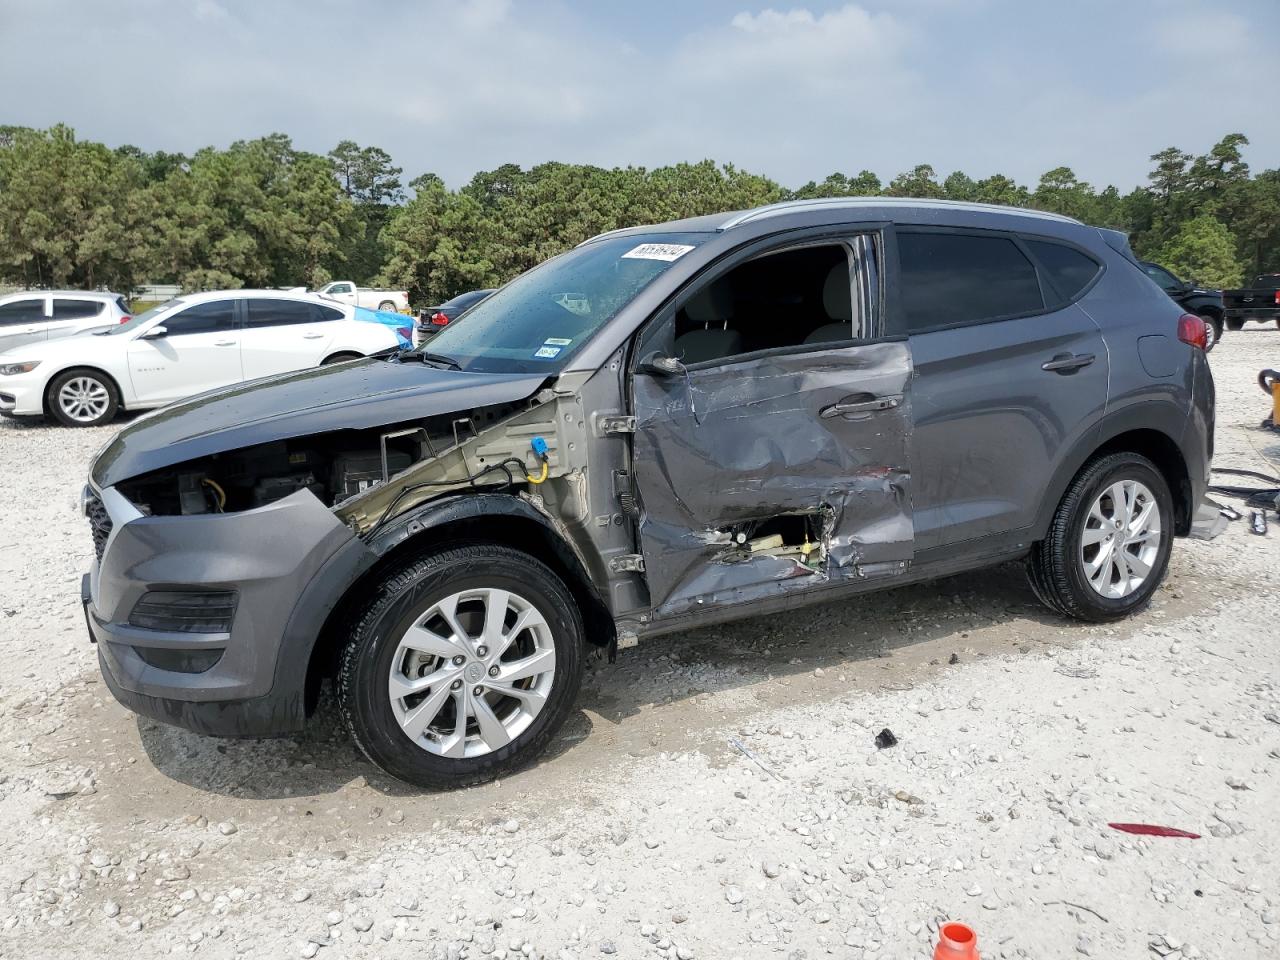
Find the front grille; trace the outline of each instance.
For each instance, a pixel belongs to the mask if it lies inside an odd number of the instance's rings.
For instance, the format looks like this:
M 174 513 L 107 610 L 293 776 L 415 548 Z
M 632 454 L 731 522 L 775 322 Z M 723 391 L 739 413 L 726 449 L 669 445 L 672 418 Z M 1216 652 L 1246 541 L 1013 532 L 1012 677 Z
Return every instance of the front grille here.
M 97 560 L 101 562 L 107 541 L 112 529 L 113 523 L 100 497 L 89 490 L 86 494 L 84 505 L 84 512 L 89 521 Z

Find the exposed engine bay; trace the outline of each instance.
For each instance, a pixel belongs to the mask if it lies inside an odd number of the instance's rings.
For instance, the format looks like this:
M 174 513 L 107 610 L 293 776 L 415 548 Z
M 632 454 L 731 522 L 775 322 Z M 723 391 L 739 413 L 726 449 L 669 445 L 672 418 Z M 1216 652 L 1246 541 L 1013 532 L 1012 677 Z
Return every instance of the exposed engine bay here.
M 305 489 L 332 508 L 363 494 L 418 464 L 475 441 L 482 431 L 529 407 L 527 402 L 493 407 L 396 426 L 366 430 L 348 430 L 271 442 L 220 453 L 156 471 L 121 483 L 118 488 L 144 515 L 185 515 L 243 511 L 261 507 Z M 511 483 L 527 463 L 522 458 L 496 470 L 480 461 L 467 477 L 499 484 Z

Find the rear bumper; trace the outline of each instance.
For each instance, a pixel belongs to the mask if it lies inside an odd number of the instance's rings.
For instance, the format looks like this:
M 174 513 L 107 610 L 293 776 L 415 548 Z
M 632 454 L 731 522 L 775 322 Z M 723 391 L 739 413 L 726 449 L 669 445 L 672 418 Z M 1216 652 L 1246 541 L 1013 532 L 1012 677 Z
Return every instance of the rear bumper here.
M 139 514 L 119 493 L 109 487 L 100 497 L 112 522 L 99 558 L 81 586 L 90 639 L 97 643 L 99 664 L 106 684 L 118 701 L 139 714 L 205 734 L 232 736 L 267 736 L 293 732 L 304 726 L 307 704 L 306 669 L 317 634 L 369 550 L 328 509 L 305 490 L 259 509 L 230 514 L 149 517 Z M 152 591 L 235 591 L 236 605 L 227 632 L 172 632 L 129 624 L 137 601 Z

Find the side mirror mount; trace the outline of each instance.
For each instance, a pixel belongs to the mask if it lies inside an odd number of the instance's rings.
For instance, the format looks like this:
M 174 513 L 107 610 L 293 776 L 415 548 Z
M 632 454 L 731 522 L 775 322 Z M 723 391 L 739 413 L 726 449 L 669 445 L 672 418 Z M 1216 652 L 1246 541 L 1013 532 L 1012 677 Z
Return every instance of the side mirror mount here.
M 686 369 L 684 364 L 678 359 L 659 352 L 654 352 L 643 359 L 639 366 L 642 371 L 655 376 L 667 377 L 684 375 Z
M 151 328 L 141 335 L 140 339 L 160 339 L 166 337 L 168 332 L 166 327 L 162 325 L 158 325 Z

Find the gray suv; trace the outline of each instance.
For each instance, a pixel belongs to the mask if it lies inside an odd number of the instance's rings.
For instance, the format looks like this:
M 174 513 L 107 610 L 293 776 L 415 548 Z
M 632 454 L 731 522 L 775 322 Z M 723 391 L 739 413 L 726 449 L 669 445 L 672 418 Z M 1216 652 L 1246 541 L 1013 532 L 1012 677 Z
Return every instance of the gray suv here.
M 81 594 L 106 683 L 121 703 L 142 714 L 207 734 L 261 736 L 300 730 L 329 679 L 354 740 L 384 771 L 423 787 L 455 786 L 494 777 L 536 756 L 573 708 L 588 649 L 722 621 L 774 612 L 1024 558 L 1035 593 L 1056 613 L 1096 622 L 1122 617 L 1145 603 L 1164 577 L 1174 536 L 1187 534 L 1210 469 L 1214 398 L 1201 319 L 1183 314 L 1137 265 L 1123 236 L 1046 213 L 943 202 L 862 199 L 796 202 L 597 236 L 506 285 L 418 349 L 248 383 L 180 402 L 130 424 L 96 457 L 84 498 L 98 556 Z

